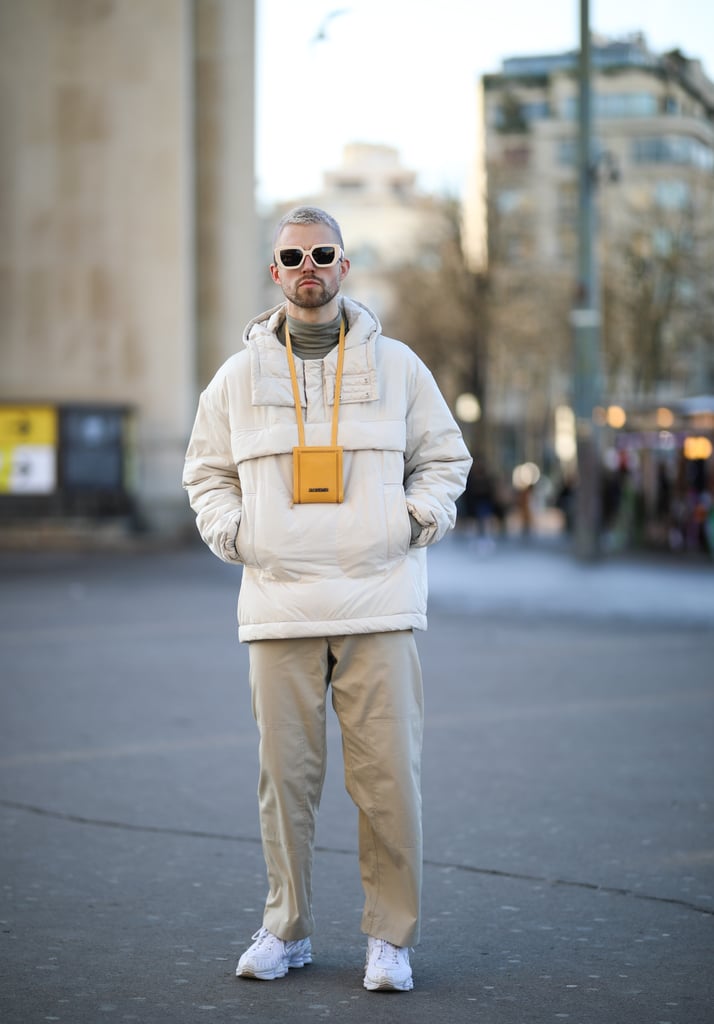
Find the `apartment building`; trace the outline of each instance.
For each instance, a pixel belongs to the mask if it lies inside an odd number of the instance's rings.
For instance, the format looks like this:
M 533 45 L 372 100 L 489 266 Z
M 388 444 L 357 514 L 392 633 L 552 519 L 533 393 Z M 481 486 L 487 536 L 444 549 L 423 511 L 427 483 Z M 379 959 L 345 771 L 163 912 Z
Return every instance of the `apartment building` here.
M 638 250 L 643 260 L 698 246 L 698 266 L 711 268 L 712 248 L 706 244 L 714 227 L 714 83 L 707 78 L 699 62 L 677 53 L 653 55 L 640 35 L 623 41 L 596 41 L 592 47 L 594 136 L 591 171 L 597 182 L 597 232 L 602 282 L 626 249 Z M 500 73 L 484 75 L 482 83 L 486 202 L 482 227 L 488 234 L 488 258 L 491 269 L 529 267 L 556 274 L 571 274 L 577 251 L 577 119 L 578 103 L 577 52 L 549 55 L 505 59 Z M 692 364 L 692 380 L 681 366 L 680 387 L 705 384 L 714 366 Z M 701 280 L 681 280 L 681 289 L 701 287 Z
M 603 364 L 603 402 L 619 406 L 630 425 L 634 416 L 714 391 L 714 86 L 699 62 L 680 53 L 653 54 L 640 34 L 621 40 L 592 39 L 592 83 L 593 137 L 590 170 L 595 187 L 595 237 Z M 470 249 L 488 263 L 496 306 L 491 329 L 490 410 L 500 426 L 502 447 L 515 458 L 531 457 L 542 464 L 553 456 L 556 415 L 572 405 L 572 329 L 569 312 L 577 306 L 578 200 L 578 52 L 507 58 L 498 73 L 484 75 L 480 85 L 481 151 L 475 200 L 470 209 Z

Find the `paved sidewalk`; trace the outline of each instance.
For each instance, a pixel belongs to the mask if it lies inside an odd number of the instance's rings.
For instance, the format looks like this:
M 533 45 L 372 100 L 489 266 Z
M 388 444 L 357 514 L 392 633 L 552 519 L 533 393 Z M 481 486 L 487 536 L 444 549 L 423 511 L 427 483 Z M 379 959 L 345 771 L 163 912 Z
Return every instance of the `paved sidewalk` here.
M 714 626 L 714 562 L 703 557 L 694 561 L 672 557 L 610 556 L 590 564 L 577 561 L 561 541 L 549 538 L 525 542 L 511 538 L 504 540 L 478 540 L 473 535 L 453 534 L 429 552 L 430 606 L 488 615 L 553 616 L 641 622 L 653 625 Z
M 3 1024 L 124 1024 L 269 1024 L 333 1020 L 360 1024 L 711 1024 L 714 1001 L 714 643 L 711 566 L 616 560 L 584 568 L 550 543 L 526 546 L 510 541 L 489 550 L 456 536 L 432 551 L 429 630 L 418 635 L 427 695 L 423 793 L 425 854 L 423 937 L 413 956 L 415 991 L 391 996 L 364 991 L 355 809 L 344 792 L 339 736 L 332 713 L 328 725 L 330 759 L 316 839 L 314 964 L 269 984 L 235 979 L 235 962 L 259 924 L 266 883 L 256 813 L 256 738 L 247 680 L 247 651 L 236 639 L 235 610 L 239 573 L 198 546 L 181 551 L 0 554 L 0 1019 Z

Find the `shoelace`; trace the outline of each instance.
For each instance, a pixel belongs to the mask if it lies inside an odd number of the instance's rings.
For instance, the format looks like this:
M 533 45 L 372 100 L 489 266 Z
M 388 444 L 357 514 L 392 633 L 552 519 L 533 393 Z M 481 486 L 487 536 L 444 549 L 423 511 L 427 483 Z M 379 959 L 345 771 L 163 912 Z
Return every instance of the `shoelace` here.
M 259 947 L 261 947 L 272 944 L 272 941 L 276 941 L 280 942 L 280 940 L 266 929 L 262 928 L 252 936 L 252 939 L 257 941 Z
M 399 963 L 399 948 L 385 940 L 378 940 L 379 944 L 379 957 L 390 958 L 396 967 Z

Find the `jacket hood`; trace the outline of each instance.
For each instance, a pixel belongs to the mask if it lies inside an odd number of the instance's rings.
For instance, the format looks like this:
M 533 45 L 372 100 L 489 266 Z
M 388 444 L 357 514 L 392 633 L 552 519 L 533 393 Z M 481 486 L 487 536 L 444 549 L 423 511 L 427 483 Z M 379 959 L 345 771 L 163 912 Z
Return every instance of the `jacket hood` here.
M 366 306 L 356 300 L 343 296 L 340 300 L 340 304 L 346 316 L 348 333 L 357 327 L 355 342 L 360 343 L 372 337 L 376 337 L 382 333 L 381 323 L 375 313 Z M 248 349 L 252 346 L 252 342 L 267 334 L 274 336 L 286 316 L 286 303 L 283 302 L 259 314 L 248 323 L 243 334 L 243 342 Z

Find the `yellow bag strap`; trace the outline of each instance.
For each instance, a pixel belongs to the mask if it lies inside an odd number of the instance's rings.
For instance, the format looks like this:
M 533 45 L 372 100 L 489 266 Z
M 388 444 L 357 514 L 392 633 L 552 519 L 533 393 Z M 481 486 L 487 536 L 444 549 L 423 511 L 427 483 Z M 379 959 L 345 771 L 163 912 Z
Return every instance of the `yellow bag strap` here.
M 345 322 L 343 316 L 340 326 L 333 412 L 331 445 L 336 448 L 337 442 L 339 404 L 340 402 L 342 374 L 344 361 L 345 343 Z M 289 329 L 286 318 L 285 325 L 285 337 L 296 413 L 298 433 L 298 441 L 300 448 L 305 446 L 304 424 L 302 414 L 301 403 Z

